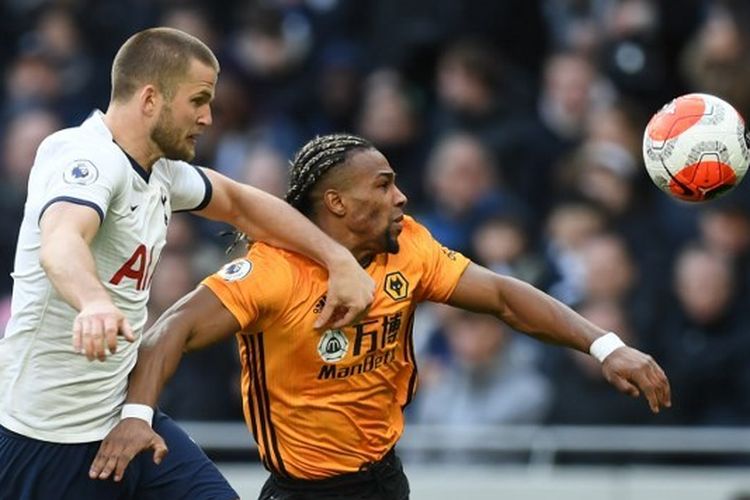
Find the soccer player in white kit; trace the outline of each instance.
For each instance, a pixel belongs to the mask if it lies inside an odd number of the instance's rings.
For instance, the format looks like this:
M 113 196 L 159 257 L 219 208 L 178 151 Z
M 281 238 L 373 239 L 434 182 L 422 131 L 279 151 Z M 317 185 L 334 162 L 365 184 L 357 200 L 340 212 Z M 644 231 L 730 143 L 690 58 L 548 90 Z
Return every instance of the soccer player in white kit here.
M 157 413 L 152 422 L 167 442 L 155 442 L 153 462 L 150 456 L 134 461 L 121 482 L 90 480 L 87 470 L 101 440 L 122 417 L 153 418 L 142 407 L 123 407 L 129 374 L 136 361 L 152 276 L 166 239 L 167 226 L 173 211 L 194 211 L 206 217 L 228 222 L 255 238 L 304 253 L 326 265 L 330 273 L 327 308 L 318 325 L 335 327 L 352 321 L 372 300 L 374 283 L 349 253 L 281 200 L 186 162 L 194 158 L 196 138 L 211 124 L 211 103 L 220 66 L 209 48 L 194 37 L 173 29 L 155 28 L 136 33 L 119 50 L 112 67 L 112 98 L 106 114 L 96 110 L 82 125 L 54 133 L 41 143 L 30 175 L 28 195 L 16 253 L 11 319 L 0 343 L 0 499 L 111 498 L 234 498 L 238 497 L 198 447 L 165 415 Z

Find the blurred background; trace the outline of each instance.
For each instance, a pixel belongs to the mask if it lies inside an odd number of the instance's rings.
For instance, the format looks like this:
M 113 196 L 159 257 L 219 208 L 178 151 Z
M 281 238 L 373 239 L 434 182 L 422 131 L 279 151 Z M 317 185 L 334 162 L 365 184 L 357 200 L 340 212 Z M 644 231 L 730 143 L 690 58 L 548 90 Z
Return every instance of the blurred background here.
M 745 0 L 204 0 L 3 0 L 0 4 L 0 232 L 0 318 L 7 321 L 15 240 L 22 215 L 28 174 L 39 142 L 55 129 L 79 124 L 94 108 L 107 109 L 111 60 L 120 44 L 135 31 L 157 25 L 173 26 L 198 36 L 216 52 L 222 67 L 213 108 L 214 124 L 201 139 L 196 162 L 283 197 L 288 158 L 313 135 L 347 130 L 368 138 L 388 157 L 409 200 L 409 211 L 443 243 L 495 271 L 529 281 L 656 358 L 672 380 L 674 408 L 653 417 L 644 402 L 620 395 L 604 381 L 596 364 L 590 357 L 533 342 L 492 319 L 429 304 L 419 310 L 415 333 L 421 379 L 420 392 L 407 411 L 408 422 L 400 453 L 414 468 L 414 498 L 455 498 L 451 485 L 478 498 L 569 498 L 630 499 L 680 492 L 682 498 L 739 500 L 745 487 L 741 472 L 750 462 L 750 362 L 750 310 L 742 298 L 750 285 L 750 180 L 719 200 L 701 206 L 675 202 L 650 183 L 641 161 L 642 132 L 651 114 L 674 96 L 695 91 L 719 95 L 750 117 L 750 3 Z M 163 398 L 163 409 L 188 426 L 213 457 L 221 461 L 257 461 L 250 435 L 242 426 L 235 347 L 232 342 L 186 357 Z M 226 260 L 222 226 L 176 215 L 151 290 L 150 321 Z M 242 464 L 234 478 L 254 496 L 260 466 Z M 555 479 L 567 466 L 609 471 Z M 689 467 L 706 472 L 679 476 Z

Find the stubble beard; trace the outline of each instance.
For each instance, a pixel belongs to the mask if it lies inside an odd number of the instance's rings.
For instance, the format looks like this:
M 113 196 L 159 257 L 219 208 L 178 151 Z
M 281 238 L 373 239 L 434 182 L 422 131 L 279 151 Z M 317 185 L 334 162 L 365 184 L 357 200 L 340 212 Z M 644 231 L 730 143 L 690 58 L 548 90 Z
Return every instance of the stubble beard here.
M 170 106 L 166 106 L 161 110 L 157 122 L 151 132 L 150 138 L 159 148 L 162 152 L 164 157 L 171 160 L 189 161 L 193 160 L 195 156 L 195 151 L 185 146 L 183 139 L 174 123 L 172 112 Z
M 391 230 L 390 225 L 385 233 L 386 252 L 390 254 L 396 254 L 400 251 L 400 246 L 398 240 L 398 236 L 394 236 Z

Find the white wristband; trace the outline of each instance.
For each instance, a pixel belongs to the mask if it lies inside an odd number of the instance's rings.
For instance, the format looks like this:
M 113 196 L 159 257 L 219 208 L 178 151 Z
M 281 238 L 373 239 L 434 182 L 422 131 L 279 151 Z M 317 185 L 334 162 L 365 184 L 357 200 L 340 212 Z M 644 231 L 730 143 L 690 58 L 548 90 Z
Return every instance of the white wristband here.
M 599 362 L 603 362 L 611 353 L 617 349 L 627 345 L 613 332 L 608 332 L 608 333 L 594 340 L 590 346 L 589 350 L 590 354 L 596 358 Z
M 121 414 L 121 420 L 128 418 L 136 418 L 146 421 L 151 427 L 154 413 L 153 408 L 147 405 L 139 404 L 125 404 L 122 409 Z

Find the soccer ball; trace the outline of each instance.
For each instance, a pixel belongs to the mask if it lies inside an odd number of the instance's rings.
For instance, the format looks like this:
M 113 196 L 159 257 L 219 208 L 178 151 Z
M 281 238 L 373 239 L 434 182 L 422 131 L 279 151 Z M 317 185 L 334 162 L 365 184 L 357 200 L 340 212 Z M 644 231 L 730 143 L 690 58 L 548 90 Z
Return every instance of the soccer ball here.
M 711 95 L 694 93 L 681 96 L 668 103 L 653 116 L 646 127 L 643 142 L 643 156 L 647 172 L 655 184 L 663 191 L 681 200 L 692 202 L 706 201 L 724 194 L 737 185 L 746 173 L 750 159 L 750 139 L 746 133 L 744 120 L 730 104 L 719 98 Z

